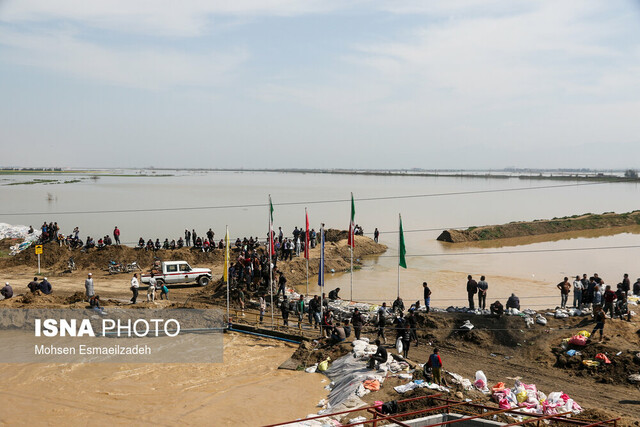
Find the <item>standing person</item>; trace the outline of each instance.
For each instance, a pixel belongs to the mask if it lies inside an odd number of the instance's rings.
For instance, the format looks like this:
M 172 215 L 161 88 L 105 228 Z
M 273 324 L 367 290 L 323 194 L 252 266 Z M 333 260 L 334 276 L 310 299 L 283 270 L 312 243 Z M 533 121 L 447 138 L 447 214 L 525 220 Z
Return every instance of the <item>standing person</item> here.
M 602 342 L 603 338 L 603 331 L 606 319 L 606 315 L 600 305 L 596 305 L 594 308 L 594 317 L 596 324 L 594 328 L 591 333 L 591 336 L 594 336 L 595 332 L 599 331 L 600 338 L 599 342 Z
M 139 287 L 139 283 L 137 275 L 135 272 L 131 280 L 131 284 L 130 289 L 132 292 L 132 296 L 131 300 L 130 300 L 132 304 L 136 304 L 138 295 Z
M 147 301 L 154 302 L 155 302 L 156 296 L 156 285 L 157 281 L 154 277 L 154 273 L 151 273 L 149 283 L 147 290 Z
M 332 311 L 327 308 L 323 311 L 322 324 L 322 335 L 328 337 L 330 336 L 330 333 L 333 328 L 333 315 Z
M 593 292 L 593 299 L 592 301 L 594 306 L 597 305 L 602 305 L 602 294 L 601 290 L 600 285 L 595 282 L 595 286 Z
M 192 242 L 194 246 L 196 246 L 197 236 L 195 229 L 192 229 L 191 234 Z
M 298 329 L 302 329 L 302 322 L 304 315 L 305 308 L 304 297 L 303 295 L 300 295 L 299 299 L 296 303 L 296 309 L 298 316 Z
M 402 344 L 403 350 L 403 356 L 406 360 L 407 359 L 411 341 L 411 331 L 409 323 L 405 323 L 400 336 Z
M 289 306 L 289 303 L 287 299 L 287 295 L 283 296 L 283 300 L 280 307 L 282 315 L 283 321 L 284 326 L 288 327 Z
M 573 283 L 574 296 L 573 297 L 573 307 L 580 309 L 582 308 L 582 303 L 583 283 L 579 276 L 576 276 L 576 277 Z
M 187 229 L 185 229 L 184 235 L 184 239 L 187 247 L 190 246 L 191 236 L 191 232 Z
M 557 285 L 557 287 L 560 291 L 561 295 L 561 308 L 566 308 L 569 293 L 570 293 L 571 286 L 569 282 L 568 277 L 564 277 L 564 280 Z
M 375 228 L 374 235 L 374 239 L 375 243 L 378 243 L 379 239 L 379 232 L 378 228 Z
M 276 300 L 279 297 L 280 293 L 281 291 L 284 298 L 286 298 L 285 294 L 286 284 L 287 280 L 283 272 L 280 272 L 279 278 L 278 281 L 278 290 L 275 296 Z
M 360 340 L 361 332 L 363 327 L 365 323 L 365 320 L 363 316 L 360 312 L 358 308 L 355 308 L 354 311 L 351 322 L 354 330 L 354 333 L 356 340 Z
M 474 295 L 478 292 L 478 288 L 477 283 L 472 277 L 471 275 L 468 275 L 467 289 L 469 306 L 470 311 L 475 309 L 474 304 Z
M 486 299 L 488 287 L 488 284 L 485 279 L 485 278 L 484 274 L 480 279 L 477 286 L 478 288 L 478 308 L 481 309 L 486 309 Z
M 85 281 L 85 286 L 87 301 L 92 297 L 95 295 L 94 289 L 94 285 L 92 277 L 92 273 L 88 273 L 88 277 Z
M 259 301 L 260 319 L 259 321 L 261 325 L 263 322 L 264 315 L 266 311 L 266 302 L 264 294 L 261 294 L 259 297 Z
M 113 232 L 114 240 L 116 245 L 120 245 L 120 231 L 116 225 Z
M 633 289 L 633 295 L 636 296 L 640 296 L 640 279 L 639 277 L 635 283 L 634 282 Z
M 415 341 L 415 345 L 418 346 L 417 327 L 417 321 L 415 311 L 414 309 L 410 309 L 407 316 L 406 317 L 406 324 L 410 325 L 411 339 Z
M 623 277 L 622 286 L 621 290 L 625 293 L 625 297 L 628 297 L 628 294 L 631 288 L 631 285 L 629 277 L 627 273 L 625 273 Z
M 283 241 L 283 234 L 282 227 L 279 227 L 278 236 L 278 240 L 281 245 Z
M 320 327 L 322 323 L 321 322 L 322 304 L 320 297 L 316 295 L 315 298 L 315 310 L 313 315 L 314 317 L 314 329 L 316 329 Z
M 384 301 L 382 305 L 379 309 L 377 315 L 377 338 L 382 338 L 386 345 L 386 339 L 384 330 L 386 325 L 386 315 L 388 314 L 386 304 Z
M 429 358 L 428 363 L 427 361 L 427 366 L 432 368 L 433 382 L 442 385 L 442 378 L 441 376 L 443 364 L 441 359 L 439 355 L 439 351 L 438 348 L 434 348 L 433 352 Z
M 609 311 L 610 317 L 612 320 L 614 317 L 614 301 L 617 297 L 615 292 L 612 290 L 610 285 L 606 285 L 606 286 L 603 298 L 604 300 L 604 310 L 605 316 Z
M 430 303 L 431 293 L 432 293 L 426 281 L 423 283 L 424 299 L 425 303 L 426 313 L 429 313 L 430 309 Z
M 13 297 L 13 292 L 12 288 L 9 283 L 10 282 L 5 282 L 5 286 L 1 289 L 0 290 L 0 295 L 2 295 L 4 299 L 9 299 Z

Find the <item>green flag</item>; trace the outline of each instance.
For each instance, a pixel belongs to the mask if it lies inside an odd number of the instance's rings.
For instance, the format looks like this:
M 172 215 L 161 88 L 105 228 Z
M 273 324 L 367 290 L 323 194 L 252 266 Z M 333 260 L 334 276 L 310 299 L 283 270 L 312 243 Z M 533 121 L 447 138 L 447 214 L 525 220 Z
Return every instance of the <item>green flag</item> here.
M 271 197 L 269 194 L 270 211 L 270 218 L 272 224 L 273 222 L 273 214 L 274 210 L 271 199 Z
M 404 268 L 406 269 L 407 268 L 406 259 L 406 250 L 403 231 L 402 220 L 400 214 L 399 216 L 399 266 Z

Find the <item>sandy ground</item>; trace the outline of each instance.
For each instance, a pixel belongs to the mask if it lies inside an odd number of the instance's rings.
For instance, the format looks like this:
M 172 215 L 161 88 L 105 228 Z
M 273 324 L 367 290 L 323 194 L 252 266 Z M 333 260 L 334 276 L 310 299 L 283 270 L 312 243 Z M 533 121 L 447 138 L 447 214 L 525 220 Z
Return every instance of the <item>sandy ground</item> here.
M 278 366 L 292 354 L 293 346 L 276 340 L 265 340 L 232 333 L 224 337 L 224 364 L 0 364 L 0 377 L 3 388 L 3 408 L 0 412 L 0 422 L 4 425 L 129 425 L 134 423 L 138 425 L 238 425 L 257 426 L 284 419 L 295 419 L 317 411 L 316 403 L 327 395 L 322 375 L 291 371 L 277 370 Z

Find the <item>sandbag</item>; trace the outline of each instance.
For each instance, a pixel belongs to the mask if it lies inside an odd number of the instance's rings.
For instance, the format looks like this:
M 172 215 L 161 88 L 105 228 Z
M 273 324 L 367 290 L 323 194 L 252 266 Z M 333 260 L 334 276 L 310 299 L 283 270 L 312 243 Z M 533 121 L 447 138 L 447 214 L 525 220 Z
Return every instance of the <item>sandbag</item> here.
M 327 358 L 327 359 L 323 361 L 318 364 L 317 371 L 318 371 L 322 372 L 327 370 L 329 367 L 330 358 Z
M 569 344 L 581 346 L 585 346 L 586 344 L 587 339 L 585 336 L 581 335 L 574 335 L 576 336 L 572 336 L 569 340 Z

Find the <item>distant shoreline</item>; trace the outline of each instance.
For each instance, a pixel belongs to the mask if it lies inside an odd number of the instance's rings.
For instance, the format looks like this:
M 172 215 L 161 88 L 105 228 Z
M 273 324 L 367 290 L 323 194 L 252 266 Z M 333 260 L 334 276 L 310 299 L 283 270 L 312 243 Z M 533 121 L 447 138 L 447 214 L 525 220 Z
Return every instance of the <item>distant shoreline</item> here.
M 0 168 L 0 175 L 59 174 L 90 174 L 94 176 L 123 177 L 164 177 L 175 176 L 171 174 L 156 174 L 155 171 L 223 172 L 241 172 L 312 174 L 347 175 L 378 176 L 429 177 L 492 179 L 503 179 L 542 180 L 585 182 L 640 182 L 640 177 L 634 176 L 622 176 L 612 173 L 621 171 L 610 171 L 606 172 L 577 170 L 529 170 L 520 172 L 516 170 L 477 171 L 471 170 L 399 170 L 395 169 L 387 170 L 339 169 L 309 169 L 287 168 L 268 169 L 264 168 L 144 168 L 140 169 L 118 168 L 95 170 L 80 170 L 53 168 L 5 169 Z M 110 173 L 109 170 L 127 171 L 131 170 L 144 171 L 146 173 Z

